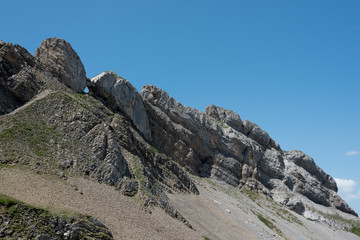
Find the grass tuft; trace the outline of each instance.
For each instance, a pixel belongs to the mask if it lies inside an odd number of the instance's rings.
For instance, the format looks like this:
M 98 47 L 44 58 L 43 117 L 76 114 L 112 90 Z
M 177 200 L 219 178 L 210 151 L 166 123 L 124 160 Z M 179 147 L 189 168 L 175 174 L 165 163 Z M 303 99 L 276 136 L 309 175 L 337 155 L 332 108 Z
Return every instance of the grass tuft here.
M 360 237 L 360 228 L 358 227 L 351 227 L 353 228 L 349 231 L 352 233 Z
M 0 194 L 0 205 L 2 205 L 8 208 L 9 208 L 17 204 L 18 202 L 18 201 L 12 198 L 2 194 Z

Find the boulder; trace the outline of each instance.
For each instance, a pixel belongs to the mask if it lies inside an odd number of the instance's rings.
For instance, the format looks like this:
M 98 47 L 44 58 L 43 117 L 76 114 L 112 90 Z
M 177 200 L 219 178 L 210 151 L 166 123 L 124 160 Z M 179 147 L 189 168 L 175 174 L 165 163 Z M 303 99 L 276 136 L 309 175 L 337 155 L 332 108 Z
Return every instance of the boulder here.
M 89 93 L 98 97 L 104 100 L 107 105 L 113 109 L 121 112 L 128 116 L 132 121 L 136 128 L 149 140 L 151 139 L 151 132 L 149 126 L 149 122 L 147 114 L 142 101 L 141 97 L 135 87 L 130 84 L 127 80 L 120 77 L 114 72 L 110 71 L 106 71 L 96 76 L 91 79 L 88 85 Z
M 117 189 L 123 194 L 127 196 L 133 197 L 134 196 L 138 193 L 139 185 L 138 181 L 133 179 L 129 179 L 128 177 L 124 177 L 116 186 L 116 190 Z
M 61 82 L 73 90 L 77 92 L 83 92 L 86 86 L 86 74 L 85 69 L 78 54 L 76 53 L 68 42 L 62 39 L 58 38 L 50 38 L 43 41 L 39 48 L 35 51 L 35 56 L 46 68 L 49 71 Z

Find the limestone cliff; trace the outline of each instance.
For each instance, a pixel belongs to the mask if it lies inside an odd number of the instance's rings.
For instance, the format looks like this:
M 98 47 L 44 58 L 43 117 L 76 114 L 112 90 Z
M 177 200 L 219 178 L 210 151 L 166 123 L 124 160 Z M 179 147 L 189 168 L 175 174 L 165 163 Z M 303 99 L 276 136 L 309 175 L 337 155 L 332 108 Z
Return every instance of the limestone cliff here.
M 235 112 L 211 105 L 207 108 L 205 113 L 181 104 L 164 91 L 154 86 L 144 86 L 140 94 L 127 80 L 120 77 L 113 72 L 104 72 L 91 79 L 87 79 L 84 67 L 79 56 L 65 40 L 52 38 L 44 41 L 33 56 L 20 46 L 0 41 L 0 164 L 7 166 L 24 166 L 39 174 L 46 174 L 59 177 L 65 180 L 71 176 L 87 178 L 112 186 L 125 195 L 134 198 L 146 208 L 150 206 L 158 206 L 171 216 L 183 222 L 191 228 L 191 225 L 173 205 L 168 196 L 174 192 L 185 194 L 200 194 L 193 178 L 209 179 L 222 183 L 225 187 L 239 192 L 246 189 L 265 196 L 303 216 L 308 217 L 315 211 L 305 201 L 358 216 L 337 193 L 337 185 L 333 178 L 322 170 L 311 157 L 299 151 L 284 151 L 267 133 L 254 123 L 243 119 Z M 90 89 L 88 94 L 82 93 L 86 85 Z
M 264 131 L 255 124 L 248 121 L 242 121 L 239 115 L 230 110 L 226 110 L 212 105 L 207 108 L 206 114 L 192 108 L 184 106 L 172 98 L 164 91 L 154 86 L 144 86 L 141 92 L 150 119 L 154 145 L 169 155 L 192 173 L 200 176 L 214 178 L 225 182 L 232 186 L 240 188 L 245 185 L 256 191 L 260 191 L 272 197 L 277 201 L 287 206 L 301 214 L 306 210 L 300 201 L 295 201 L 297 194 L 304 195 L 312 201 L 327 206 L 335 207 L 345 212 L 357 215 L 337 194 L 337 188 L 335 180 L 316 165 L 312 158 L 299 151 L 282 151 L 279 145 Z

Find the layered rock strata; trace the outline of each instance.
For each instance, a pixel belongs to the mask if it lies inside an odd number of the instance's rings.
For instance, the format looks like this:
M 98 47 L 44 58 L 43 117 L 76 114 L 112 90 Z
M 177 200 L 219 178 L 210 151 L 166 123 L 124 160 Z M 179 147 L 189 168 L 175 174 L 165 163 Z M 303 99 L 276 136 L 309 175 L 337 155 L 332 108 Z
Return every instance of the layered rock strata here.
M 127 80 L 120 77 L 114 72 L 110 71 L 106 71 L 92 78 L 88 83 L 89 93 L 103 99 L 106 104 L 114 110 L 122 112 L 129 117 L 134 124 L 137 129 L 144 135 L 146 139 L 151 140 L 151 132 L 149 126 L 149 121 L 141 98 L 138 92 L 134 86 Z
M 211 105 L 205 110 L 207 114 L 183 105 L 155 86 L 144 86 L 140 93 L 126 80 L 109 71 L 99 74 L 87 82 L 84 68 L 79 57 L 67 42 L 61 39 L 53 38 L 44 41 L 33 57 L 26 50 L 19 46 L 0 42 L 0 114 L 9 113 L 28 102 L 45 89 L 52 90 L 40 100 L 32 103 L 26 110 L 32 114 L 6 116 L 1 123 L 0 130 L 1 138 L 0 163 L 22 163 L 30 165 L 38 172 L 42 171 L 55 173 L 59 171 L 87 176 L 114 186 L 125 195 L 140 198 L 145 205 L 158 205 L 171 215 L 190 225 L 171 204 L 164 190 L 198 194 L 196 186 L 187 173 L 206 178 L 216 179 L 225 183 L 234 188 L 246 187 L 265 194 L 300 214 L 304 214 L 307 207 L 298 196 L 303 196 L 316 203 L 329 207 L 333 207 L 350 214 L 357 215 L 337 194 L 337 187 L 334 179 L 317 166 L 312 158 L 299 151 L 283 151 L 277 143 L 267 133 L 254 123 L 244 120 L 235 112 Z M 74 93 L 82 91 L 87 83 L 89 95 Z
M 312 158 L 299 151 L 282 151 L 279 145 L 264 131 L 257 125 L 246 120 L 242 121 L 239 115 L 230 110 L 226 110 L 212 105 L 208 107 L 205 114 L 197 110 L 183 105 L 171 97 L 164 91 L 154 86 L 144 86 L 141 92 L 147 112 L 149 116 L 153 139 L 153 144 L 175 160 L 195 175 L 217 179 L 225 182 L 232 186 L 240 188 L 245 185 L 273 197 L 277 201 L 302 214 L 305 208 L 301 202 L 296 196 L 300 194 L 305 196 L 313 202 L 327 206 L 332 206 L 350 214 L 357 215 L 337 194 L 337 187 L 334 179 L 317 166 Z
M 86 86 L 86 74 L 85 69 L 78 55 L 67 41 L 59 38 L 50 38 L 43 41 L 39 48 L 35 51 L 35 56 L 58 80 L 76 92 L 83 92 Z

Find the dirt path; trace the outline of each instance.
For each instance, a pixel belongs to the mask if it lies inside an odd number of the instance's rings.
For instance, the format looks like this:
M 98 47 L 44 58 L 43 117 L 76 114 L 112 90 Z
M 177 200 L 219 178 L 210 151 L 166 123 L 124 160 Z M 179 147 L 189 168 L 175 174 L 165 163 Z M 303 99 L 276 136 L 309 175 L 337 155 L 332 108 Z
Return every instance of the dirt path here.
M 0 171 L 0 192 L 7 195 L 36 206 L 48 208 L 59 211 L 62 210 L 68 210 L 90 215 L 96 218 L 106 225 L 113 234 L 115 239 L 150 239 L 203 239 L 200 233 L 190 229 L 180 222 L 172 218 L 159 209 L 153 209 L 151 214 L 144 211 L 141 206 L 129 198 L 124 196 L 110 186 L 79 178 L 70 178 L 66 181 L 58 179 L 54 177 L 37 175 L 29 171 L 21 171 L 15 168 L 2 168 Z
M 21 110 L 24 109 L 30 105 L 34 102 L 44 98 L 49 95 L 52 91 L 48 89 L 47 89 L 43 91 L 38 94 L 32 99 L 28 102 L 22 106 L 9 113 L 9 115 L 12 115 Z

